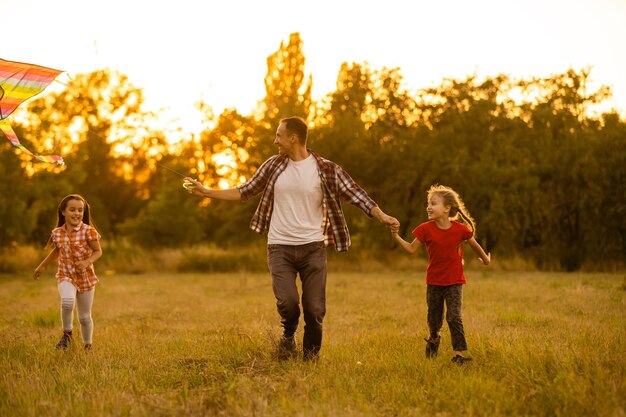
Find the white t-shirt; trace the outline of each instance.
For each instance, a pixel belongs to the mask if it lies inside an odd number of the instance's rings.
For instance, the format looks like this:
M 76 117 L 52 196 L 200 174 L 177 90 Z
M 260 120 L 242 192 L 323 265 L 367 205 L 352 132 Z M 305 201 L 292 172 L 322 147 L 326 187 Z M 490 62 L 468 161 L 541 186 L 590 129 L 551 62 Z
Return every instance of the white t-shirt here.
M 299 161 L 289 160 L 287 167 L 277 178 L 274 188 L 274 196 L 273 209 L 268 234 L 268 244 L 300 245 L 324 240 L 322 229 L 323 210 L 322 206 L 323 196 L 317 164 L 315 158 L 310 154 L 306 159 Z

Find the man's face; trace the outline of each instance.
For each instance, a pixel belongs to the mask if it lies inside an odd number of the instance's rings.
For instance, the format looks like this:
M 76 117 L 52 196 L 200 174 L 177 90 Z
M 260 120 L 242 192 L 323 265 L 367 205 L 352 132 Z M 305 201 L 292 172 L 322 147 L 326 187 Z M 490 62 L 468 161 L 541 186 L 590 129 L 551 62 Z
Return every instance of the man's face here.
M 293 148 L 297 138 L 295 134 L 289 134 L 286 128 L 286 124 L 281 123 L 277 129 L 274 144 L 278 145 L 279 153 L 282 154 L 288 154 Z

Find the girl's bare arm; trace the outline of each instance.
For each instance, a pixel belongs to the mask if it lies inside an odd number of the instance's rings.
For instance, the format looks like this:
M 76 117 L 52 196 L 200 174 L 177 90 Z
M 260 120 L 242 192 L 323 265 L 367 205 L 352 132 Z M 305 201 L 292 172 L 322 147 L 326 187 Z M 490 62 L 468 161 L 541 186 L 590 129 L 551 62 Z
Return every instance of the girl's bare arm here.
M 399 235 L 397 232 L 393 232 L 392 234 L 395 239 L 400 245 L 402 248 L 406 250 L 409 254 L 413 254 L 420 248 L 421 244 L 421 242 L 417 239 L 415 239 L 410 243 L 405 240 L 401 237 Z
M 484 265 L 488 265 L 491 261 L 491 257 L 490 253 L 486 253 L 481 246 L 476 240 L 474 237 L 473 237 L 468 240 L 468 242 L 470 246 L 479 257 L 479 258 L 482 262 Z
M 41 274 L 44 270 L 50 263 L 58 258 L 58 249 L 56 246 L 40 264 L 35 270 L 33 274 L 33 278 L 38 280 Z
M 87 242 L 92 250 L 92 254 L 86 259 L 78 262 L 77 261 L 75 265 L 80 272 L 83 272 L 87 267 L 98 259 L 102 256 L 102 251 L 100 243 L 98 240 L 94 240 Z

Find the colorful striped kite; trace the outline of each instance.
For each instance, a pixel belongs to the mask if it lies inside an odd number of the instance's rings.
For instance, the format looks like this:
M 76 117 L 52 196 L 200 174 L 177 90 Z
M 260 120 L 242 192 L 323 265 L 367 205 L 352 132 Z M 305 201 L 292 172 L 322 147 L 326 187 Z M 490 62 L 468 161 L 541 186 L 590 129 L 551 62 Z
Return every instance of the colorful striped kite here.
M 20 143 L 15 133 L 6 119 L 21 103 L 43 91 L 62 71 L 52 69 L 36 65 L 16 62 L 0 59 L 0 129 L 10 141 L 15 146 L 31 155 L 39 161 L 63 165 L 63 158 L 57 155 L 44 156 L 32 153 Z

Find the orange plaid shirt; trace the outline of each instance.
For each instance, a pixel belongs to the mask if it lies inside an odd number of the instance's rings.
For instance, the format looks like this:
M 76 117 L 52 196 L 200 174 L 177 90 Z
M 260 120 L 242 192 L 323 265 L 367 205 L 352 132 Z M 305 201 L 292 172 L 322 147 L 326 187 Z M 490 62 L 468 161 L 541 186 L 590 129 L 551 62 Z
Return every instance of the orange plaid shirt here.
M 77 289 L 80 293 L 93 289 L 99 281 L 96 276 L 92 263 L 84 272 L 78 272 L 74 266 L 76 262 L 87 259 L 94 252 L 89 245 L 89 241 L 100 240 L 101 237 L 93 227 L 84 223 L 80 224 L 68 232 L 65 225 L 55 228 L 52 232 L 52 239 L 59 251 L 58 264 L 58 268 L 56 276 L 58 282 L 67 281 L 71 282 Z

